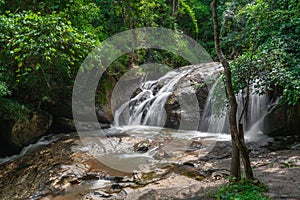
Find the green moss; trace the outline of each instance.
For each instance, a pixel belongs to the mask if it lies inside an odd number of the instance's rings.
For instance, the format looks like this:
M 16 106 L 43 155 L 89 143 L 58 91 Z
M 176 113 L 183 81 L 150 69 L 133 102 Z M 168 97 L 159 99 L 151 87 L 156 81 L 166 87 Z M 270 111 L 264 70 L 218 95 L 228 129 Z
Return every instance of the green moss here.
M 254 183 L 251 181 L 246 179 L 242 179 L 239 183 L 234 182 L 230 182 L 224 185 L 220 188 L 219 189 L 214 196 L 216 198 L 219 200 L 269 200 L 270 198 L 265 195 L 264 192 L 267 191 L 267 187 L 265 184 L 261 183 Z

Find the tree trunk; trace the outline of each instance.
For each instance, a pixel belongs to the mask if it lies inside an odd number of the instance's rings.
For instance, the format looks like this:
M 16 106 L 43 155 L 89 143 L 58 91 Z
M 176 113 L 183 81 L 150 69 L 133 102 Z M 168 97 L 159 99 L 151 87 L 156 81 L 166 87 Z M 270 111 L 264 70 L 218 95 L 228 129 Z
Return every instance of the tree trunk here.
M 243 163 L 245 170 L 247 178 L 253 179 L 253 174 L 249 157 L 249 152 L 244 142 L 243 129 L 242 124 L 239 128 L 237 125 L 237 103 L 233 87 L 232 82 L 231 70 L 229 64 L 222 53 L 220 45 L 219 31 L 218 24 L 217 6 L 218 0 L 213 0 L 211 4 L 213 19 L 214 29 L 214 33 L 215 47 L 218 58 L 222 64 L 224 69 L 226 86 L 226 90 L 228 95 L 230 108 L 229 115 L 229 122 L 232 141 L 232 150 L 231 171 L 231 175 L 240 181 L 240 155 L 241 153 Z
M 242 160 L 245 170 L 245 174 L 248 179 L 252 179 L 254 178 L 253 171 L 252 169 L 250 160 L 249 155 L 250 152 L 245 144 L 244 137 L 244 132 L 243 125 L 241 124 L 239 124 L 239 132 L 240 138 L 239 140 L 242 146 L 242 149 L 241 147 L 240 151 L 242 155 Z
M 236 146 L 232 140 L 232 150 L 231 165 L 230 172 L 231 176 L 235 177 L 237 181 L 239 181 L 241 177 L 240 159 L 240 153 L 238 148 L 237 145 Z

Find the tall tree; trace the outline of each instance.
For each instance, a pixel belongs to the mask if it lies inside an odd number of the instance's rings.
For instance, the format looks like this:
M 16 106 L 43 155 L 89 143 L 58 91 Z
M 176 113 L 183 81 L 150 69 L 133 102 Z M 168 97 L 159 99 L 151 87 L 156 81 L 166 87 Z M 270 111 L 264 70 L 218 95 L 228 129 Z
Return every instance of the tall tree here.
M 228 95 L 230 108 L 229 115 L 229 122 L 232 141 L 232 151 L 231 170 L 231 175 L 239 181 L 241 176 L 240 169 L 240 154 L 241 156 L 245 171 L 246 177 L 250 179 L 254 178 L 249 156 L 249 151 L 246 146 L 244 140 L 243 124 L 238 124 L 237 117 L 237 107 L 238 107 L 232 82 L 232 78 L 230 66 L 228 62 L 224 56 L 221 50 L 220 43 L 219 31 L 218 22 L 217 8 L 218 0 L 213 0 L 211 4 L 213 19 L 214 29 L 214 33 L 215 47 L 218 58 L 222 64 L 224 68 L 226 86 L 226 90 Z

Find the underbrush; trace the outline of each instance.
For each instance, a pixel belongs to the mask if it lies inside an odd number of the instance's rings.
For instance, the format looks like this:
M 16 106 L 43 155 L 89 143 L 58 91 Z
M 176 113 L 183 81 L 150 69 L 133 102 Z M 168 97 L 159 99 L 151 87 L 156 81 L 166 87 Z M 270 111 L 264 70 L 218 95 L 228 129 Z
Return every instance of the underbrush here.
M 231 182 L 227 183 L 220 188 L 218 190 L 215 194 L 214 197 L 219 200 L 269 200 L 272 199 L 268 197 L 263 193 L 268 189 L 266 185 L 262 183 L 253 183 L 252 181 L 245 179 L 243 179 L 239 182 Z

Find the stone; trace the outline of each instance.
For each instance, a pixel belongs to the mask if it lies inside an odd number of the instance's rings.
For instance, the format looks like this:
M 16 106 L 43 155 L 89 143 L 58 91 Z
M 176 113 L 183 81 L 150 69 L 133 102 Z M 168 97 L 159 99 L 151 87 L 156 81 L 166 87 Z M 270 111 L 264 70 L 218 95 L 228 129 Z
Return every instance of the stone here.
M 49 132 L 52 133 L 60 133 L 71 132 L 76 131 L 76 126 L 75 128 L 74 120 L 72 119 L 67 118 L 63 117 L 54 117 L 53 123 L 51 127 L 50 128 Z
M 28 122 L 20 121 L 10 121 L 4 120 L 0 125 L 1 131 L 0 135 L 1 141 L 1 148 L 6 148 L 10 151 L 1 151 L 0 156 L 5 156 L 10 155 L 16 153 L 22 149 L 23 147 L 28 145 L 38 140 L 42 136 L 46 134 L 51 125 L 53 120 L 52 115 L 46 112 L 42 111 L 35 111 L 31 113 Z
M 300 135 L 300 100 L 296 105 L 292 106 L 287 105 L 285 104 L 281 105 L 277 105 L 268 112 L 263 121 L 263 131 L 265 135 L 272 136 L 272 137 L 277 136 Z
M 99 123 L 108 124 L 109 124 L 113 121 L 113 117 L 110 115 L 103 109 L 99 108 L 96 112 L 97 118 Z
M 167 119 L 165 123 L 165 127 L 170 128 L 178 129 L 179 128 L 189 130 L 194 130 L 198 128 L 199 122 L 204 111 L 206 105 L 206 101 L 209 93 L 209 89 L 211 88 L 214 81 L 220 76 L 222 69 L 221 64 L 217 62 L 201 65 L 200 65 L 194 70 L 186 76 L 184 77 L 177 83 L 176 88 L 166 103 L 165 108 L 167 115 Z M 181 70 L 187 69 L 195 66 L 189 66 L 181 68 Z M 199 112 L 195 113 L 195 107 L 199 107 Z M 181 106 L 184 105 L 184 108 Z
M 291 148 L 293 150 L 300 150 L 300 143 L 296 144 L 298 143 L 294 144 Z
M 71 119 L 73 118 L 72 109 L 72 97 L 70 96 L 60 96 L 60 99 L 53 102 L 47 105 L 47 107 L 46 111 L 50 113 L 54 118 L 58 117 L 62 117 L 66 118 Z

